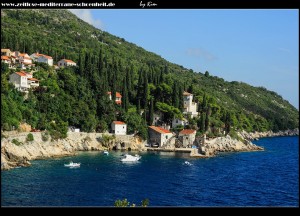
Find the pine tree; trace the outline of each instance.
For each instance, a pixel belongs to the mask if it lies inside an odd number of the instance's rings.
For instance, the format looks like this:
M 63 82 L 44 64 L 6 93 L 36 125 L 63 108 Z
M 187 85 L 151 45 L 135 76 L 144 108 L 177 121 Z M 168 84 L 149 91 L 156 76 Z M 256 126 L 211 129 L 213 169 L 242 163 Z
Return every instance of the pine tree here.
M 138 99 L 137 106 L 137 112 L 140 116 L 141 112 L 140 103 L 140 99 Z

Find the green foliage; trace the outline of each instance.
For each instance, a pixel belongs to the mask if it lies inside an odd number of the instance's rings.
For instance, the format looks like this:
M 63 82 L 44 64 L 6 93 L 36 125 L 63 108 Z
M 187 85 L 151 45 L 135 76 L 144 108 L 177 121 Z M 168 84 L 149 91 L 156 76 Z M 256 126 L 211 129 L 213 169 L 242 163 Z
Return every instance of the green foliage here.
M 48 131 L 44 132 L 41 134 L 43 142 L 44 141 L 45 142 L 49 140 L 49 136 L 50 136 Z
M 111 142 L 116 139 L 115 135 L 113 135 L 103 134 L 101 138 L 100 137 L 100 142 L 101 142 L 103 146 L 108 148 Z
M 29 133 L 26 138 L 26 141 L 29 142 L 30 142 L 34 140 L 34 137 L 32 133 Z
M 122 200 L 119 199 L 115 201 L 114 206 L 117 207 L 136 207 L 136 204 L 132 203 L 130 206 L 130 203 L 126 198 Z M 145 199 L 141 201 L 141 205 L 139 206 L 143 207 L 147 207 L 149 204 L 149 199 Z
M 24 144 L 17 139 L 13 139 L 12 142 L 14 144 L 18 146 L 22 145 Z
M 47 128 L 53 139 L 66 137 L 67 126 L 74 126 L 86 132 L 96 131 L 101 132 L 107 131 L 113 120 L 122 118 L 128 125 L 128 132 L 138 134 L 145 139 L 147 135 L 147 127 L 145 119 L 150 123 L 154 112 L 159 111 L 163 113 L 163 120 L 170 124 L 174 116 L 181 119 L 183 106 L 182 94 L 183 90 L 188 90 L 194 95 L 194 99 L 198 104 L 199 117 L 196 121 L 198 127 L 202 133 L 211 129 L 214 135 L 225 129 L 228 134 L 233 130 L 260 131 L 274 131 L 297 128 L 299 124 L 299 111 L 276 93 L 268 90 L 263 87 L 254 87 L 242 82 L 227 82 L 223 79 L 212 75 L 207 71 L 203 74 L 166 61 L 159 56 L 113 35 L 95 28 L 81 20 L 67 10 L 18 10 L 2 9 L 1 25 L 1 48 L 23 51 L 31 54 L 37 51 L 53 57 L 55 65 L 62 58 L 71 59 L 77 63 L 78 67 L 69 67 L 57 70 L 43 63 L 36 63 L 37 67 L 34 77 L 40 79 L 40 87 L 29 93 L 27 99 L 8 82 L 10 74 L 15 72 L 8 68 L 7 64 L 1 63 L 1 129 L 7 131 L 17 128 L 23 119 L 33 127 L 43 130 Z M 114 100 L 108 100 L 107 91 L 122 93 L 122 106 L 116 105 Z M 129 109 L 135 106 L 137 114 L 133 114 Z M 143 118 L 139 115 L 142 108 L 145 112 Z M 195 121 L 190 127 L 196 127 Z M 53 126 L 52 121 L 57 122 Z

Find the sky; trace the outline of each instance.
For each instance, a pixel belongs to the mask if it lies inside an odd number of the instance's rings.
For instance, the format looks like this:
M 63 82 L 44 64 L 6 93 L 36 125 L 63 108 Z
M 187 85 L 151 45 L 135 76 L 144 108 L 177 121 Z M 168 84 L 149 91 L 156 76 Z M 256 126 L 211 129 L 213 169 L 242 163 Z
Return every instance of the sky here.
M 218 9 L 149 9 L 104 9 L 72 9 L 71 11 L 80 18 L 100 29 L 122 38 L 143 48 L 159 55 L 168 61 L 202 73 L 208 71 L 210 75 L 220 77 L 227 81 L 241 81 L 257 87 L 262 86 L 277 93 L 299 110 L 299 9 L 240 9 L 236 10 Z

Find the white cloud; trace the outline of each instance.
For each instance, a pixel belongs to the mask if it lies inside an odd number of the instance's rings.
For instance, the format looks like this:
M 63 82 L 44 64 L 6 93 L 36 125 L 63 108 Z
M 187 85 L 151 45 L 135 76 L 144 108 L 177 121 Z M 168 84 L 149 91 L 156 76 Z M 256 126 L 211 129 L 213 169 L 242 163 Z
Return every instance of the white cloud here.
M 97 28 L 102 29 L 103 29 L 104 25 L 102 21 L 98 19 L 94 19 L 93 17 L 90 9 L 69 9 L 70 12 L 74 13 L 77 17 L 90 24 Z
M 186 55 L 193 56 L 205 59 L 205 60 L 210 61 L 217 60 L 217 57 L 211 53 L 201 48 L 191 48 L 187 49 L 186 53 L 188 54 Z

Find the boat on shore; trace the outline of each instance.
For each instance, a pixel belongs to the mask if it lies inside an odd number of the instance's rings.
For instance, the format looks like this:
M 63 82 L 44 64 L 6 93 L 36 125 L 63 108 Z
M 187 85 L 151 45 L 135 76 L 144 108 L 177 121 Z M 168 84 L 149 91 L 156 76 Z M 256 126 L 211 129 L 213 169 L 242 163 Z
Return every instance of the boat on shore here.
M 80 163 L 73 163 L 72 161 L 68 164 L 64 164 L 65 167 L 71 167 L 69 168 L 76 167 L 80 167 Z
M 134 155 L 126 154 L 120 159 L 122 162 L 135 162 L 140 160 L 141 158 L 141 156 L 137 155 L 137 154 L 133 156 Z

